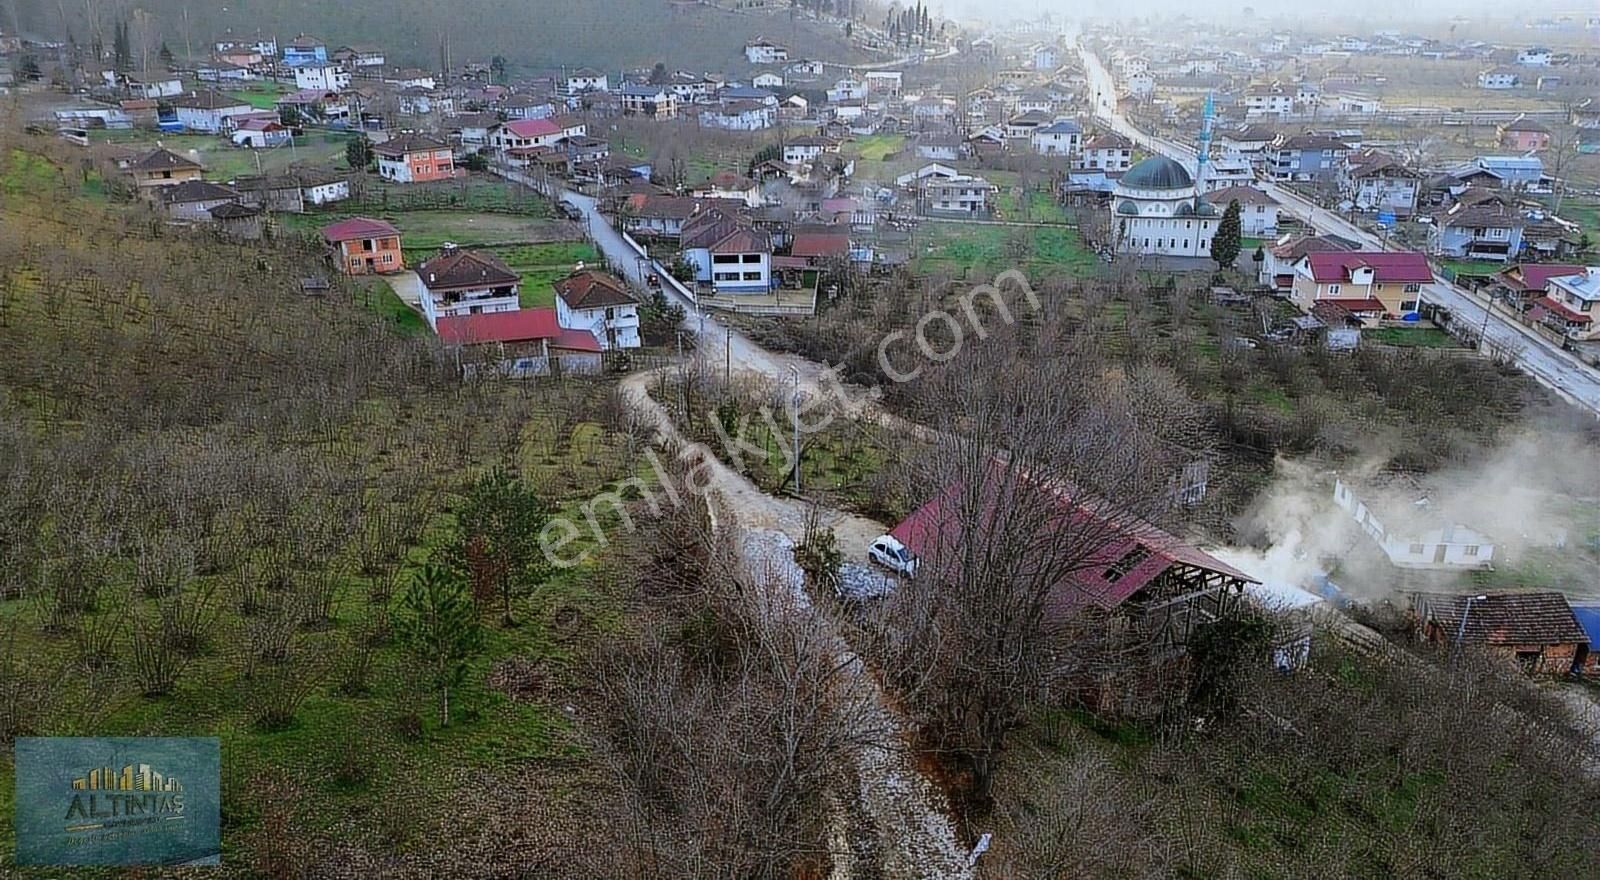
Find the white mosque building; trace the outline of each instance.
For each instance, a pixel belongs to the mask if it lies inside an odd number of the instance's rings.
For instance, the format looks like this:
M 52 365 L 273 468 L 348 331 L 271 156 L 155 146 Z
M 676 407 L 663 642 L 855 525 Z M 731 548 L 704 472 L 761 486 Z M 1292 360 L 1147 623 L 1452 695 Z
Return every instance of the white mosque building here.
M 1112 227 L 1118 252 L 1158 256 L 1209 257 L 1211 242 L 1220 222 L 1220 215 L 1216 208 L 1198 195 L 1194 179 L 1178 161 L 1158 155 L 1144 159 L 1125 172 L 1115 186 L 1110 204 Z

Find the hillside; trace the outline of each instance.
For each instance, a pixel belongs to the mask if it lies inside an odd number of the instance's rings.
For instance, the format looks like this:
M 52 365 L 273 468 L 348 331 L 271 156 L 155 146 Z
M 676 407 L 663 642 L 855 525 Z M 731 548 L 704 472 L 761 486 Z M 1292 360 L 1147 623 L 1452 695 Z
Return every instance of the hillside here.
M 705 5 L 670 4 L 664 0 L 615 0 L 602 4 L 568 4 L 544 0 L 523 3 L 516 0 L 396 0 L 377 16 L 353 4 L 322 3 L 315 0 L 243 0 L 225 5 L 184 3 L 179 0 L 151 0 L 138 5 L 152 16 L 153 45 L 165 40 L 175 53 L 183 54 L 186 34 L 197 55 L 225 28 L 243 34 L 275 34 L 284 41 L 303 31 L 335 45 L 368 42 L 384 47 L 391 62 L 433 67 L 438 65 L 440 36 L 447 33 L 457 62 L 503 54 L 513 65 L 544 66 L 648 67 L 659 61 L 671 66 L 737 71 L 746 67 L 742 46 L 759 35 L 791 45 L 795 55 L 842 62 L 867 60 L 849 48 L 841 29 L 821 22 L 790 18 L 788 11 L 734 10 Z M 21 28 L 50 34 L 62 31 L 58 6 L 37 0 L 18 0 Z M 81 42 L 92 30 L 81 5 L 67 4 L 68 27 Z M 109 37 L 116 12 L 102 12 L 100 26 Z

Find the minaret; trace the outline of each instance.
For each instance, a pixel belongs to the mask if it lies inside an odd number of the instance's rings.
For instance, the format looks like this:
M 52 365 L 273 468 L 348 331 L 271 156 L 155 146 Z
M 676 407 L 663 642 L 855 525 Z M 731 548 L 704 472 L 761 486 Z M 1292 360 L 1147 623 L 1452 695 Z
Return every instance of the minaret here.
M 1194 207 L 1197 214 L 1199 213 L 1205 186 L 1204 170 L 1208 163 L 1212 137 L 1212 130 L 1214 118 L 1214 106 L 1212 93 L 1208 92 L 1204 101 L 1202 123 L 1197 145 L 1196 170 L 1195 178 L 1196 192 Z

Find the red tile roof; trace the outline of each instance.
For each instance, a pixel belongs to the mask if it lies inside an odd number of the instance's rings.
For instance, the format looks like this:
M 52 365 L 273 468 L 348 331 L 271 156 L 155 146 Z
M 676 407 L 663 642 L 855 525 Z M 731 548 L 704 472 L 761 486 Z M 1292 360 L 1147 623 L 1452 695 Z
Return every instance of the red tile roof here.
M 1581 324 L 1587 324 L 1592 323 L 1593 319 L 1591 315 L 1575 310 L 1566 305 L 1548 296 L 1536 299 L 1535 304 L 1547 310 L 1570 322 L 1575 322 Z
M 1317 303 L 1332 303 L 1353 313 L 1370 312 L 1385 312 L 1385 307 L 1381 301 L 1376 298 L 1370 298 L 1326 299 L 1318 299 Z
M 1551 278 L 1583 274 L 1586 267 L 1567 264 L 1521 264 L 1507 269 L 1500 273 L 1502 281 L 1514 289 L 1526 291 L 1545 290 Z
M 1374 280 L 1381 283 L 1432 283 L 1433 277 L 1425 256 L 1417 252 L 1384 252 L 1356 251 L 1344 252 L 1324 251 L 1309 254 L 1306 258 L 1309 262 L 1313 279 L 1318 283 L 1338 283 L 1350 281 L 1352 269 L 1364 267 L 1374 269 Z
M 551 118 L 538 118 L 509 121 L 501 125 L 504 130 L 517 137 L 523 138 L 544 137 L 560 133 L 563 129 Z
M 355 217 L 323 227 L 321 233 L 326 241 L 333 243 L 350 240 L 389 236 L 399 236 L 399 231 L 393 226 L 385 221 L 361 217 Z
M 445 248 L 437 255 L 417 266 L 416 270 L 425 287 L 432 291 L 442 291 L 514 285 L 520 281 L 520 276 L 514 272 L 497 256 L 491 252 L 467 250 L 456 248 Z
M 1586 643 L 1588 639 L 1562 592 L 1518 592 L 1488 593 L 1483 600 L 1473 600 L 1469 612 L 1466 608 L 1470 596 L 1465 594 L 1419 593 L 1413 597 L 1413 603 L 1424 620 L 1435 625 L 1452 641 L 1460 629 L 1463 615 L 1467 618 L 1462 639 L 1469 643 L 1493 645 L 1537 645 Z
M 601 350 L 597 339 L 588 331 L 567 329 L 559 326 L 556 310 L 550 307 L 438 318 L 437 329 L 440 340 L 448 345 L 466 345 L 496 343 L 508 344 L 548 340 L 552 348 L 596 353 Z
M 1009 474 L 1007 465 L 995 464 L 976 518 L 982 528 L 995 519 L 997 505 L 1030 502 L 1018 493 L 1048 492 L 1047 501 L 1059 511 L 1055 519 L 1041 528 L 1040 546 L 1051 543 L 1051 533 L 1069 530 L 1090 539 L 1103 538 L 1104 544 L 1071 567 L 1051 589 L 1050 603 L 1058 614 L 1090 603 L 1106 609 L 1121 604 L 1176 565 L 1198 568 L 1251 584 L 1255 579 L 1147 522 L 1098 501 L 1078 503 L 1063 484 L 1043 483 L 1028 475 Z M 950 484 L 890 532 L 916 555 L 936 564 L 941 555 L 948 560 L 962 543 L 963 517 L 965 483 Z M 1131 557 L 1133 564 L 1120 574 L 1111 568 Z
M 848 235 L 844 233 L 822 233 L 797 233 L 794 238 L 790 253 L 796 257 L 832 257 L 847 254 L 849 249 Z
M 575 309 L 587 309 L 636 304 L 636 300 L 628 293 L 626 285 L 616 277 L 596 270 L 582 269 L 553 282 L 554 290 L 568 306 Z

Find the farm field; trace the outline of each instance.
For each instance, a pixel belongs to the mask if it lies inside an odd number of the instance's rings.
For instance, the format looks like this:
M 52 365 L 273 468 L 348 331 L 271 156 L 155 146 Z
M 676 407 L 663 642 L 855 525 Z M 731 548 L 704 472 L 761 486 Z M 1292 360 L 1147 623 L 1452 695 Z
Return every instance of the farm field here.
M 198 162 L 204 167 L 207 179 L 222 181 L 253 174 L 282 172 L 296 165 L 324 167 L 344 167 L 345 146 L 354 135 L 343 133 L 315 131 L 296 139 L 294 146 L 255 150 L 235 146 L 221 136 L 205 134 L 157 134 L 145 131 L 106 131 L 95 133 L 101 140 L 140 149 L 154 149 L 158 145 Z
M 918 229 L 914 238 L 913 267 L 920 272 L 973 278 L 989 276 L 1009 268 L 1023 267 L 1031 277 L 1040 278 L 1056 275 L 1084 276 L 1098 273 L 1102 265 L 1094 252 L 1085 245 L 1075 228 L 1016 227 L 945 222 L 924 222 Z

